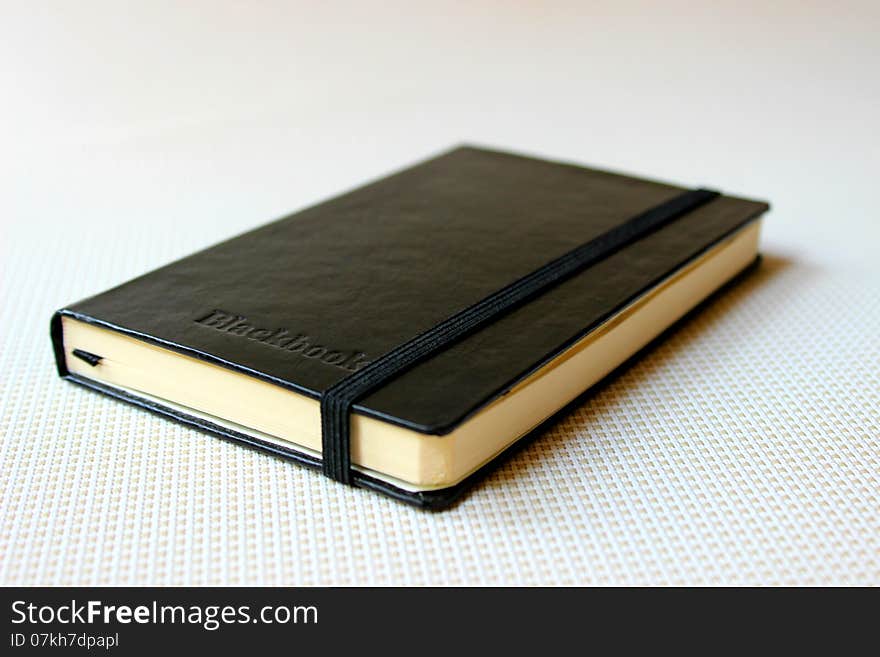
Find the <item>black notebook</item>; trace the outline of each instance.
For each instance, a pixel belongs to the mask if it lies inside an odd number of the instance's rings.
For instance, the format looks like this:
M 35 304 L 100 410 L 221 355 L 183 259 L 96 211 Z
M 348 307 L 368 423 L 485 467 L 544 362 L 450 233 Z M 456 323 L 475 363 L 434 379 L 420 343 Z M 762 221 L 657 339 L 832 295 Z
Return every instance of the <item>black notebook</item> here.
M 703 300 L 757 261 L 760 218 L 767 204 L 588 168 L 463 146 L 209 248 L 59 311 L 52 319 L 52 336 L 59 374 L 69 380 L 216 435 L 241 442 L 314 467 L 338 481 L 378 491 L 427 508 L 450 505 L 496 459 L 675 323 Z

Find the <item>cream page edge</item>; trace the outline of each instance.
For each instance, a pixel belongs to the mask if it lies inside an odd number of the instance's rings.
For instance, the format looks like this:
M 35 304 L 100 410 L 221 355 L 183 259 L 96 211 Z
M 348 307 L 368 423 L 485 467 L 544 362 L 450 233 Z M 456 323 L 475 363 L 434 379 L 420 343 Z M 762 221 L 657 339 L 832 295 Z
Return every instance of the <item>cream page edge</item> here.
M 431 436 L 356 413 L 352 418 L 352 461 L 372 475 L 407 490 L 429 490 L 451 486 L 465 478 L 606 375 L 751 262 L 757 253 L 760 220 L 744 227 L 620 311 L 616 315 L 446 436 Z M 68 369 L 74 373 L 230 427 L 259 439 L 320 456 L 320 419 L 318 402 L 295 392 L 225 368 L 155 346 L 116 332 L 63 316 L 64 346 Z M 96 368 L 70 355 L 75 347 L 104 357 Z

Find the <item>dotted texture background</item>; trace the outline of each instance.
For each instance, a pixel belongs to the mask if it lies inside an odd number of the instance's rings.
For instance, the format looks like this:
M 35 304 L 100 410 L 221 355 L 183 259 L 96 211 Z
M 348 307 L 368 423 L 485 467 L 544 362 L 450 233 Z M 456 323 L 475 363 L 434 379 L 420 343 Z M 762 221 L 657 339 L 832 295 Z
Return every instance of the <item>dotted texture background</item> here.
M 269 5 L 245 16 L 233 8 L 202 7 L 217 21 L 212 28 L 172 5 L 138 9 L 150 16 L 125 15 L 86 3 L 68 16 L 60 5 L 41 13 L 18 9 L 3 29 L 4 88 L 18 89 L 3 121 L 2 298 L 0 320 L 0 584 L 287 584 L 880 584 L 880 265 L 875 254 L 880 228 L 869 172 L 877 172 L 878 59 L 869 6 L 841 13 L 744 5 L 729 15 L 681 6 L 650 17 L 650 5 L 626 4 L 587 15 L 563 5 L 553 17 L 499 5 L 438 9 L 428 17 L 380 7 L 340 25 L 328 13 L 303 17 Z M 331 482 L 310 470 L 201 434 L 58 380 L 47 335 L 50 312 L 187 253 L 421 157 L 464 138 L 768 198 L 774 203 L 764 238 L 765 265 L 508 461 L 453 510 L 434 515 Z M 194 39 L 218 60 L 188 58 Z M 161 28 L 163 50 L 141 57 Z M 90 44 L 98 42 L 115 56 L 96 60 Z M 675 48 L 685 38 L 700 58 Z M 325 45 L 330 33 L 351 52 Z M 638 112 L 629 101 L 635 88 L 641 93 Z M 624 57 L 637 44 L 638 63 Z M 734 58 L 723 44 L 743 46 Z

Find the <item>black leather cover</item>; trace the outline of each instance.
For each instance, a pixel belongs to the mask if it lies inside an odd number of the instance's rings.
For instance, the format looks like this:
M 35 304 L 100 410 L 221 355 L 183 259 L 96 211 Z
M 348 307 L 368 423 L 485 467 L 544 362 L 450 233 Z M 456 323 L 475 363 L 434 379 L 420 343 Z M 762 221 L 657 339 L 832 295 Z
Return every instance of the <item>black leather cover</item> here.
M 470 147 L 460 148 L 222 243 L 59 311 L 316 397 L 360 365 L 626 219 L 681 193 L 683 188 L 627 176 Z M 766 203 L 722 196 L 631 245 L 411 370 L 357 404 L 355 411 L 430 434 L 445 434 L 652 285 L 766 210 Z M 54 324 L 59 372 L 66 376 L 57 315 Z

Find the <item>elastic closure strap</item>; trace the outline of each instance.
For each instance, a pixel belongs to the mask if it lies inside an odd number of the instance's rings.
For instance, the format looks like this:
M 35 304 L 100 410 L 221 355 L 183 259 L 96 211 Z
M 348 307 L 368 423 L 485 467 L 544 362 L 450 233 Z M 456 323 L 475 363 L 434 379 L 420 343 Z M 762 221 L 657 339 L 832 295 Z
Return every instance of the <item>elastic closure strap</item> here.
M 719 196 L 719 192 L 703 189 L 685 192 L 634 217 L 583 244 L 476 303 L 456 313 L 432 328 L 401 344 L 326 390 L 321 399 L 321 416 L 323 471 L 330 478 L 345 483 L 351 483 L 352 476 L 350 450 L 350 415 L 353 404 L 408 369 L 491 322 L 496 318 L 674 220 Z

